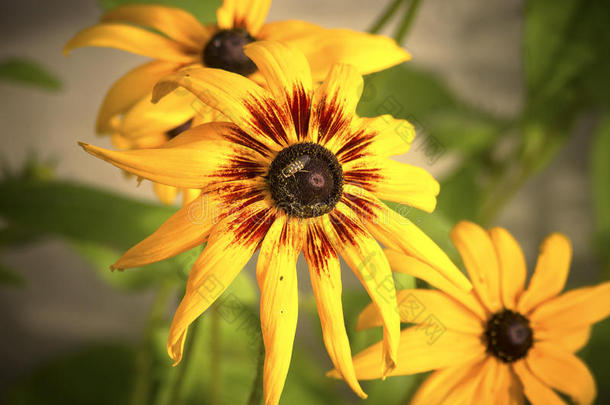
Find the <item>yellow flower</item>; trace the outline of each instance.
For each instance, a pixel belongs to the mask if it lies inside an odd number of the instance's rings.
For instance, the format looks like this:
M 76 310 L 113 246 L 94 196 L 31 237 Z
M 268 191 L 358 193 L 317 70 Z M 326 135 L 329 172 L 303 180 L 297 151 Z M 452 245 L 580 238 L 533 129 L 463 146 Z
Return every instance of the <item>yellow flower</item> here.
M 473 223 L 461 222 L 453 230 L 451 236 L 462 257 L 474 286 L 472 293 L 463 293 L 440 279 L 425 265 L 394 251 L 387 251 L 387 256 L 394 271 L 416 275 L 442 290 L 404 290 L 397 293 L 402 322 L 418 324 L 402 331 L 398 356 L 399 364 L 391 375 L 405 375 L 437 370 L 421 385 L 411 404 L 523 404 L 524 395 L 534 405 L 564 404 L 555 390 L 568 395 L 576 404 L 592 404 L 596 393 L 595 382 L 588 368 L 574 353 L 587 343 L 592 325 L 610 315 L 610 281 L 597 286 L 576 289 L 560 295 L 567 278 L 572 254 L 569 240 L 561 234 L 551 234 L 543 242 L 533 276 L 525 290 L 526 268 L 524 256 L 518 244 L 505 229 L 494 228 L 487 232 Z M 354 365 L 359 379 L 372 379 L 381 377 L 377 367 L 381 348 L 379 342 L 355 356 Z M 381 324 L 375 308 L 368 306 L 357 321 L 359 330 Z
M 164 76 L 185 67 L 204 66 L 223 69 L 245 75 L 260 83 L 264 81 L 253 63 L 243 53 L 243 45 L 259 40 L 280 40 L 298 48 L 305 54 L 311 66 L 314 81 L 321 81 L 333 64 L 340 62 L 353 64 L 361 74 L 366 74 L 385 69 L 408 60 L 410 55 L 389 38 L 343 29 L 325 29 L 316 25 L 296 20 L 283 21 L 264 24 L 271 0 L 225 0 L 217 12 L 217 25 L 202 26 L 189 12 L 176 8 L 152 5 L 128 5 L 111 10 L 102 17 L 101 22 L 80 32 L 67 43 L 64 50 L 66 54 L 77 47 L 92 46 L 111 47 L 150 57 L 155 60 L 137 67 L 118 80 L 107 93 L 97 116 L 96 132 L 112 134 L 113 145 L 119 149 L 136 149 L 146 147 L 159 147 L 192 124 L 218 120 L 218 114 L 199 108 L 193 96 L 181 93 L 170 95 L 155 106 L 150 103 L 152 87 Z M 164 203 L 172 203 L 178 190 L 164 185 L 155 185 L 155 191 Z M 184 201 L 189 201 L 195 195 L 191 192 Z
M 354 114 L 363 86 L 362 76 L 350 65 L 336 64 L 316 91 L 305 55 L 281 43 L 260 41 L 245 48 L 246 55 L 253 60 L 266 81 L 266 89 L 242 76 L 218 69 L 196 68 L 181 71 L 160 81 L 153 92 L 157 100 L 181 86 L 198 95 L 203 102 L 218 109 L 234 123 L 207 123 L 184 132 L 161 148 L 118 152 L 83 144 L 86 151 L 138 176 L 175 187 L 200 188 L 203 197 L 182 208 L 154 233 L 120 258 L 114 268 L 135 267 L 170 257 L 207 241 L 207 245 L 189 274 L 186 291 L 171 326 L 167 352 L 179 363 L 188 326 L 214 302 L 260 246 L 257 277 L 261 293 L 260 315 L 265 346 L 264 395 L 266 404 L 277 404 L 289 366 L 297 318 L 297 297 L 296 260 L 302 250 L 307 261 L 328 354 L 356 394 L 366 397 L 355 377 L 342 313 L 339 253 L 361 281 L 381 314 L 384 332 L 381 374 L 394 368 L 400 329 L 394 284 L 387 260 L 375 238 L 429 264 L 440 277 L 466 290 L 472 286 L 437 245 L 416 226 L 387 207 L 379 198 L 400 202 L 431 212 L 435 207 L 439 185 L 425 170 L 388 159 L 391 155 L 406 153 L 415 134 L 411 124 L 388 116 L 361 119 Z

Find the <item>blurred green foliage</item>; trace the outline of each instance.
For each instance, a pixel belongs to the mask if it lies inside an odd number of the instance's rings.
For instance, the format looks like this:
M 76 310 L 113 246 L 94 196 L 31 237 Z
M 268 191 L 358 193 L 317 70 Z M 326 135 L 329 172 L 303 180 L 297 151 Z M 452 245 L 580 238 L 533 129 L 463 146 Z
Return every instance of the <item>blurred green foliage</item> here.
M 29 60 L 15 58 L 6 60 L 0 62 L 0 81 L 5 81 L 33 86 L 51 91 L 59 91 L 62 87 L 61 81 L 53 74 L 37 63 Z
M 203 23 L 212 23 L 216 21 L 216 11 L 223 2 L 220 0 L 99 0 L 99 3 L 103 10 L 107 10 L 124 5 L 131 4 L 154 4 L 181 8 L 188 11 L 196 17 Z

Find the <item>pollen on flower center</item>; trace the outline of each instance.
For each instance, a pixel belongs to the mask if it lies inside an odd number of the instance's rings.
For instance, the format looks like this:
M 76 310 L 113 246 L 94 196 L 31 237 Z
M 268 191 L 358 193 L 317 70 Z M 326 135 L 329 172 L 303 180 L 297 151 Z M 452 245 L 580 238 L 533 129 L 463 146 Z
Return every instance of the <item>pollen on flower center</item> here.
M 202 56 L 204 64 L 208 67 L 221 69 L 246 76 L 254 73 L 257 69 L 254 63 L 244 54 L 243 47 L 248 44 L 256 40 L 243 28 L 228 30 L 219 30 L 209 41 L 204 48 Z
M 289 215 L 301 218 L 309 218 L 319 216 L 330 212 L 341 198 L 343 186 L 343 175 L 341 166 L 334 154 L 318 144 L 307 142 L 292 145 L 280 151 L 271 164 L 267 178 L 267 182 L 273 199 L 277 207 L 285 211 Z
M 533 343 L 533 333 L 528 319 L 519 313 L 506 309 L 495 314 L 488 320 L 485 332 L 485 336 L 488 352 L 503 361 L 509 363 L 525 357 Z

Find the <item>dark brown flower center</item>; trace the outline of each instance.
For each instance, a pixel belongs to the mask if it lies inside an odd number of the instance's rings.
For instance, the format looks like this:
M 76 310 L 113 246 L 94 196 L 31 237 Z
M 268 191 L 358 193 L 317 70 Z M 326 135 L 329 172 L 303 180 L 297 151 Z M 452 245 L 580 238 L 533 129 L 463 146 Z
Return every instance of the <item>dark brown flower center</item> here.
M 169 139 L 170 140 L 174 138 L 191 127 L 193 119 L 192 118 L 187 121 L 182 124 L 181 124 L 174 128 L 169 130 L 165 133 Z
M 243 28 L 228 30 L 220 30 L 212 37 L 204 48 L 202 56 L 204 64 L 208 67 L 222 69 L 242 75 L 247 76 L 255 72 L 257 69 L 254 63 L 244 54 L 243 47 L 248 44 L 256 40 Z
M 341 198 L 343 186 L 343 174 L 341 166 L 334 154 L 318 144 L 307 142 L 292 145 L 280 151 L 271 164 L 267 180 L 272 197 L 277 206 L 291 216 L 302 218 L 309 218 L 319 216 L 330 212 L 336 205 Z
M 485 336 L 488 352 L 505 362 L 512 362 L 525 357 L 528 351 L 532 347 L 533 341 L 533 332 L 528 319 L 519 313 L 506 309 L 495 314 L 488 320 L 485 332 Z

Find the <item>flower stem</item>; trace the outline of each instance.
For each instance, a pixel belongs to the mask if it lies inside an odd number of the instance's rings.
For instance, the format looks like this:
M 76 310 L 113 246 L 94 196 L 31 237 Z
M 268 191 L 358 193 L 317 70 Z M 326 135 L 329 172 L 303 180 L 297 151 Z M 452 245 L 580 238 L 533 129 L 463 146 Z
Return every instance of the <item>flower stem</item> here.
M 421 0 L 412 0 L 406 12 L 405 16 L 403 20 L 398 28 L 394 37 L 398 44 L 402 43 L 410 29 L 413 21 L 421 3 Z
M 259 350 L 256 367 L 256 373 L 255 377 L 247 404 L 248 405 L 258 405 L 261 403 L 262 399 L 263 373 L 265 353 L 264 343 L 262 339 L 260 339 L 259 346 Z
M 395 13 L 400 6 L 405 0 L 394 0 L 384 11 L 382 15 L 375 21 L 369 30 L 370 33 L 378 33 L 388 22 Z

